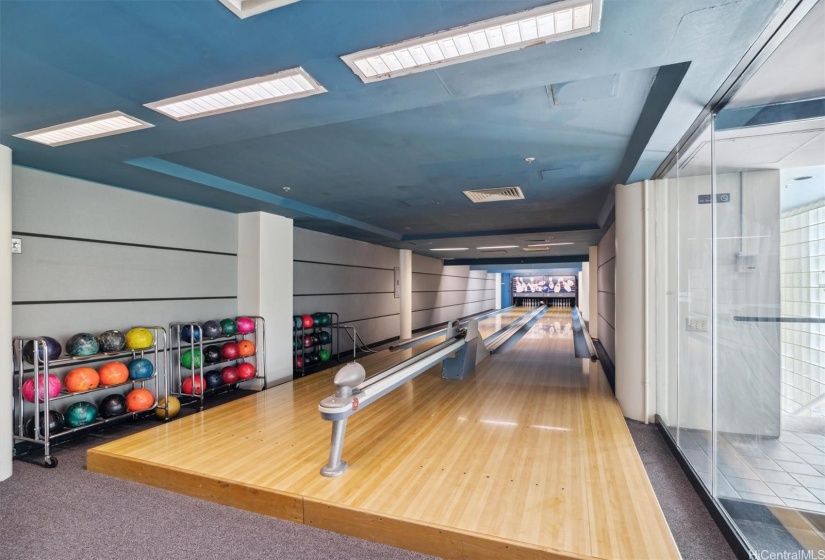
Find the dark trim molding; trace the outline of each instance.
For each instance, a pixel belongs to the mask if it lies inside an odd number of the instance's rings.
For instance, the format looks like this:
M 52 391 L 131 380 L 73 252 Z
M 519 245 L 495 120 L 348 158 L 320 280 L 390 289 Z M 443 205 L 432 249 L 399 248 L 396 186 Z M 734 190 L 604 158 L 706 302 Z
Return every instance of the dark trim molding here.
M 397 316 L 401 313 L 393 313 L 395 314 L 390 314 L 378 316 L 357 319 L 339 320 L 338 325 L 343 327 L 347 323 L 361 322 L 376 319 Z
M 496 298 L 486 298 L 486 299 L 469 302 L 463 302 L 461 303 L 442 306 L 412 310 L 412 313 L 420 312 L 451 307 L 460 306 L 466 305 L 474 303 L 481 303 L 494 300 Z
M 432 276 L 443 277 L 449 277 L 473 280 L 491 281 L 495 281 L 494 278 L 468 277 L 447 274 L 441 273 L 432 273 L 426 272 L 412 271 L 412 274 L 428 275 Z
M 351 268 L 378 270 L 388 271 L 392 272 L 394 269 L 392 268 L 378 267 L 362 265 L 356 265 L 339 263 L 335 263 L 319 261 L 311 261 L 299 259 L 293 259 L 293 263 L 301 263 L 317 265 L 331 266 Z
M 92 243 L 123 246 L 154 249 L 161 250 L 166 250 L 226 256 L 237 257 L 236 253 L 223 252 L 175 247 L 133 243 L 99 239 L 64 236 L 27 232 L 13 231 L 12 234 L 23 237 L 33 237 L 40 238 Z
M 375 295 L 386 294 L 394 294 L 394 291 L 381 291 L 377 292 L 361 292 L 339 293 L 328 293 L 306 294 L 293 294 L 293 297 L 313 297 L 336 296 L 361 295 L 370 295 L 377 294 Z
M 470 289 L 458 290 L 412 290 L 412 293 L 436 293 L 457 292 L 466 292 L 481 291 L 485 292 L 490 291 L 494 291 L 495 287 L 491 288 Z
M 12 305 L 39 305 L 62 304 L 79 304 L 102 303 L 126 303 L 139 302 L 162 301 L 183 301 L 204 300 L 227 299 L 237 299 L 237 296 L 204 296 L 200 297 L 181 297 L 159 298 L 138 298 L 116 299 L 98 299 L 76 300 L 53 300 L 31 301 L 20 301 L 12 302 Z

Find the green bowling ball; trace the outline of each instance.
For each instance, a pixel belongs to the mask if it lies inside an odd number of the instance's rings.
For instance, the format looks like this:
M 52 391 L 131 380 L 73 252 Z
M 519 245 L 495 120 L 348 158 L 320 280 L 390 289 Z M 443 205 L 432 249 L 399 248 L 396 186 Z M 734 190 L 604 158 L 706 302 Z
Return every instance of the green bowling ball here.
M 196 368 L 200 367 L 202 363 L 201 358 L 201 354 L 200 349 L 189 349 L 182 353 L 180 359 L 180 364 L 185 368 L 190 369 L 194 366 Z M 195 365 L 193 366 L 193 360 Z M 193 359 L 194 354 L 194 361 Z
M 64 413 L 65 426 L 69 428 L 75 428 L 85 426 L 92 423 L 97 417 L 98 413 L 97 409 L 93 403 L 86 401 L 81 401 L 71 405 Z

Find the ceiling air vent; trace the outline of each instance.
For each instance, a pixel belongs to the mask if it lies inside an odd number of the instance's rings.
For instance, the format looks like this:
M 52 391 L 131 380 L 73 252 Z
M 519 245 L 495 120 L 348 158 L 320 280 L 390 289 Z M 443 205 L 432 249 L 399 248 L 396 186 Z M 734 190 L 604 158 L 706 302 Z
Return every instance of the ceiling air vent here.
M 487 189 L 483 189 L 464 191 L 463 192 L 473 203 L 492 202 L 498 201 L 517 200 L 524 199 L 524 195 L 519 186 L 511 187 Z
M 481 250 L 482 253 L 505 253 L 505 254 L 509 251 L 502 249 L 493 249 L 491 250 Z

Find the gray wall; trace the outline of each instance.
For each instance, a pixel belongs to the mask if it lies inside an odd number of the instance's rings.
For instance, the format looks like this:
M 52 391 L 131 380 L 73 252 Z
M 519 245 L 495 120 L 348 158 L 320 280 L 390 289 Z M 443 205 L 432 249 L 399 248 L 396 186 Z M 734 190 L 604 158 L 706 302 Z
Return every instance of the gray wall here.
M 413 254 L 412 293 L 413 301 L 412 310 L 412 327 L 414 331 L 420 329 L 495 308 L 495 275 L 482 270 L 470 270 L 468 266 L 445 266 L 442 260 Z
M 294 228 L 294 286 L 293 309 L 295 314 L 310 314 L 321 311 L 338 312 L 342 324 L 353 325 L 364 342 L 370 344 L 396 338 L 400 336 L 400 298 L 395 298 L 394 283 L 394 268 L 399 266 L 399 250 L 298 228 Z M 495 276 L 484 271 L 470 271 L 468 266 L 445 267 L 442 260 L 413 254 L 412 259 L 412 329 L 416 330 L 495 308 Z M 352 350 L 351 339 L 341 332 L 341 351 Z
M 400 336 L 400 299 L 394 298 L 394 268 L 399 266 L 399 254 L 398 250 L 294 227 L 293 312 L 298 315 L 324 311 L 338 312 L 341 323 L 354 326 L 359 336 L 368 344 Z M 351 341 L 342 331 L 340 335 L 341 350 L 352 349 Z
M 237 218 L 232 214 L 14 165 L 13 174 L 13 230 L 23 241 L 23 253 L 13 255 L 13 327 L 15 336 L 53 336 L 62 342 L 79 331 L 97 333 L 109 329 L 124 330 L 136 325 L 168 326 L 168 322 L 215 319 L 237 315 Z
M 598 278 L 597 282 L 598 290 L 598 338 L 611 359 L 615 364 L 615 228 L 615 224 L 608 229 L 598 245 Z

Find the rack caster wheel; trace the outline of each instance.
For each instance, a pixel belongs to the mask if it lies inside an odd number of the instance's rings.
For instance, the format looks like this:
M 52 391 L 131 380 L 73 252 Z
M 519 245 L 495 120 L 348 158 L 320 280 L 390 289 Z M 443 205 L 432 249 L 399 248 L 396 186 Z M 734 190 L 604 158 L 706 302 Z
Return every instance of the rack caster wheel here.
M 58 459 L 55 457 L 51 456 L 47 456 L 44 460 L 44 467 L 49 468 L 54 468 L 58 466 Z

